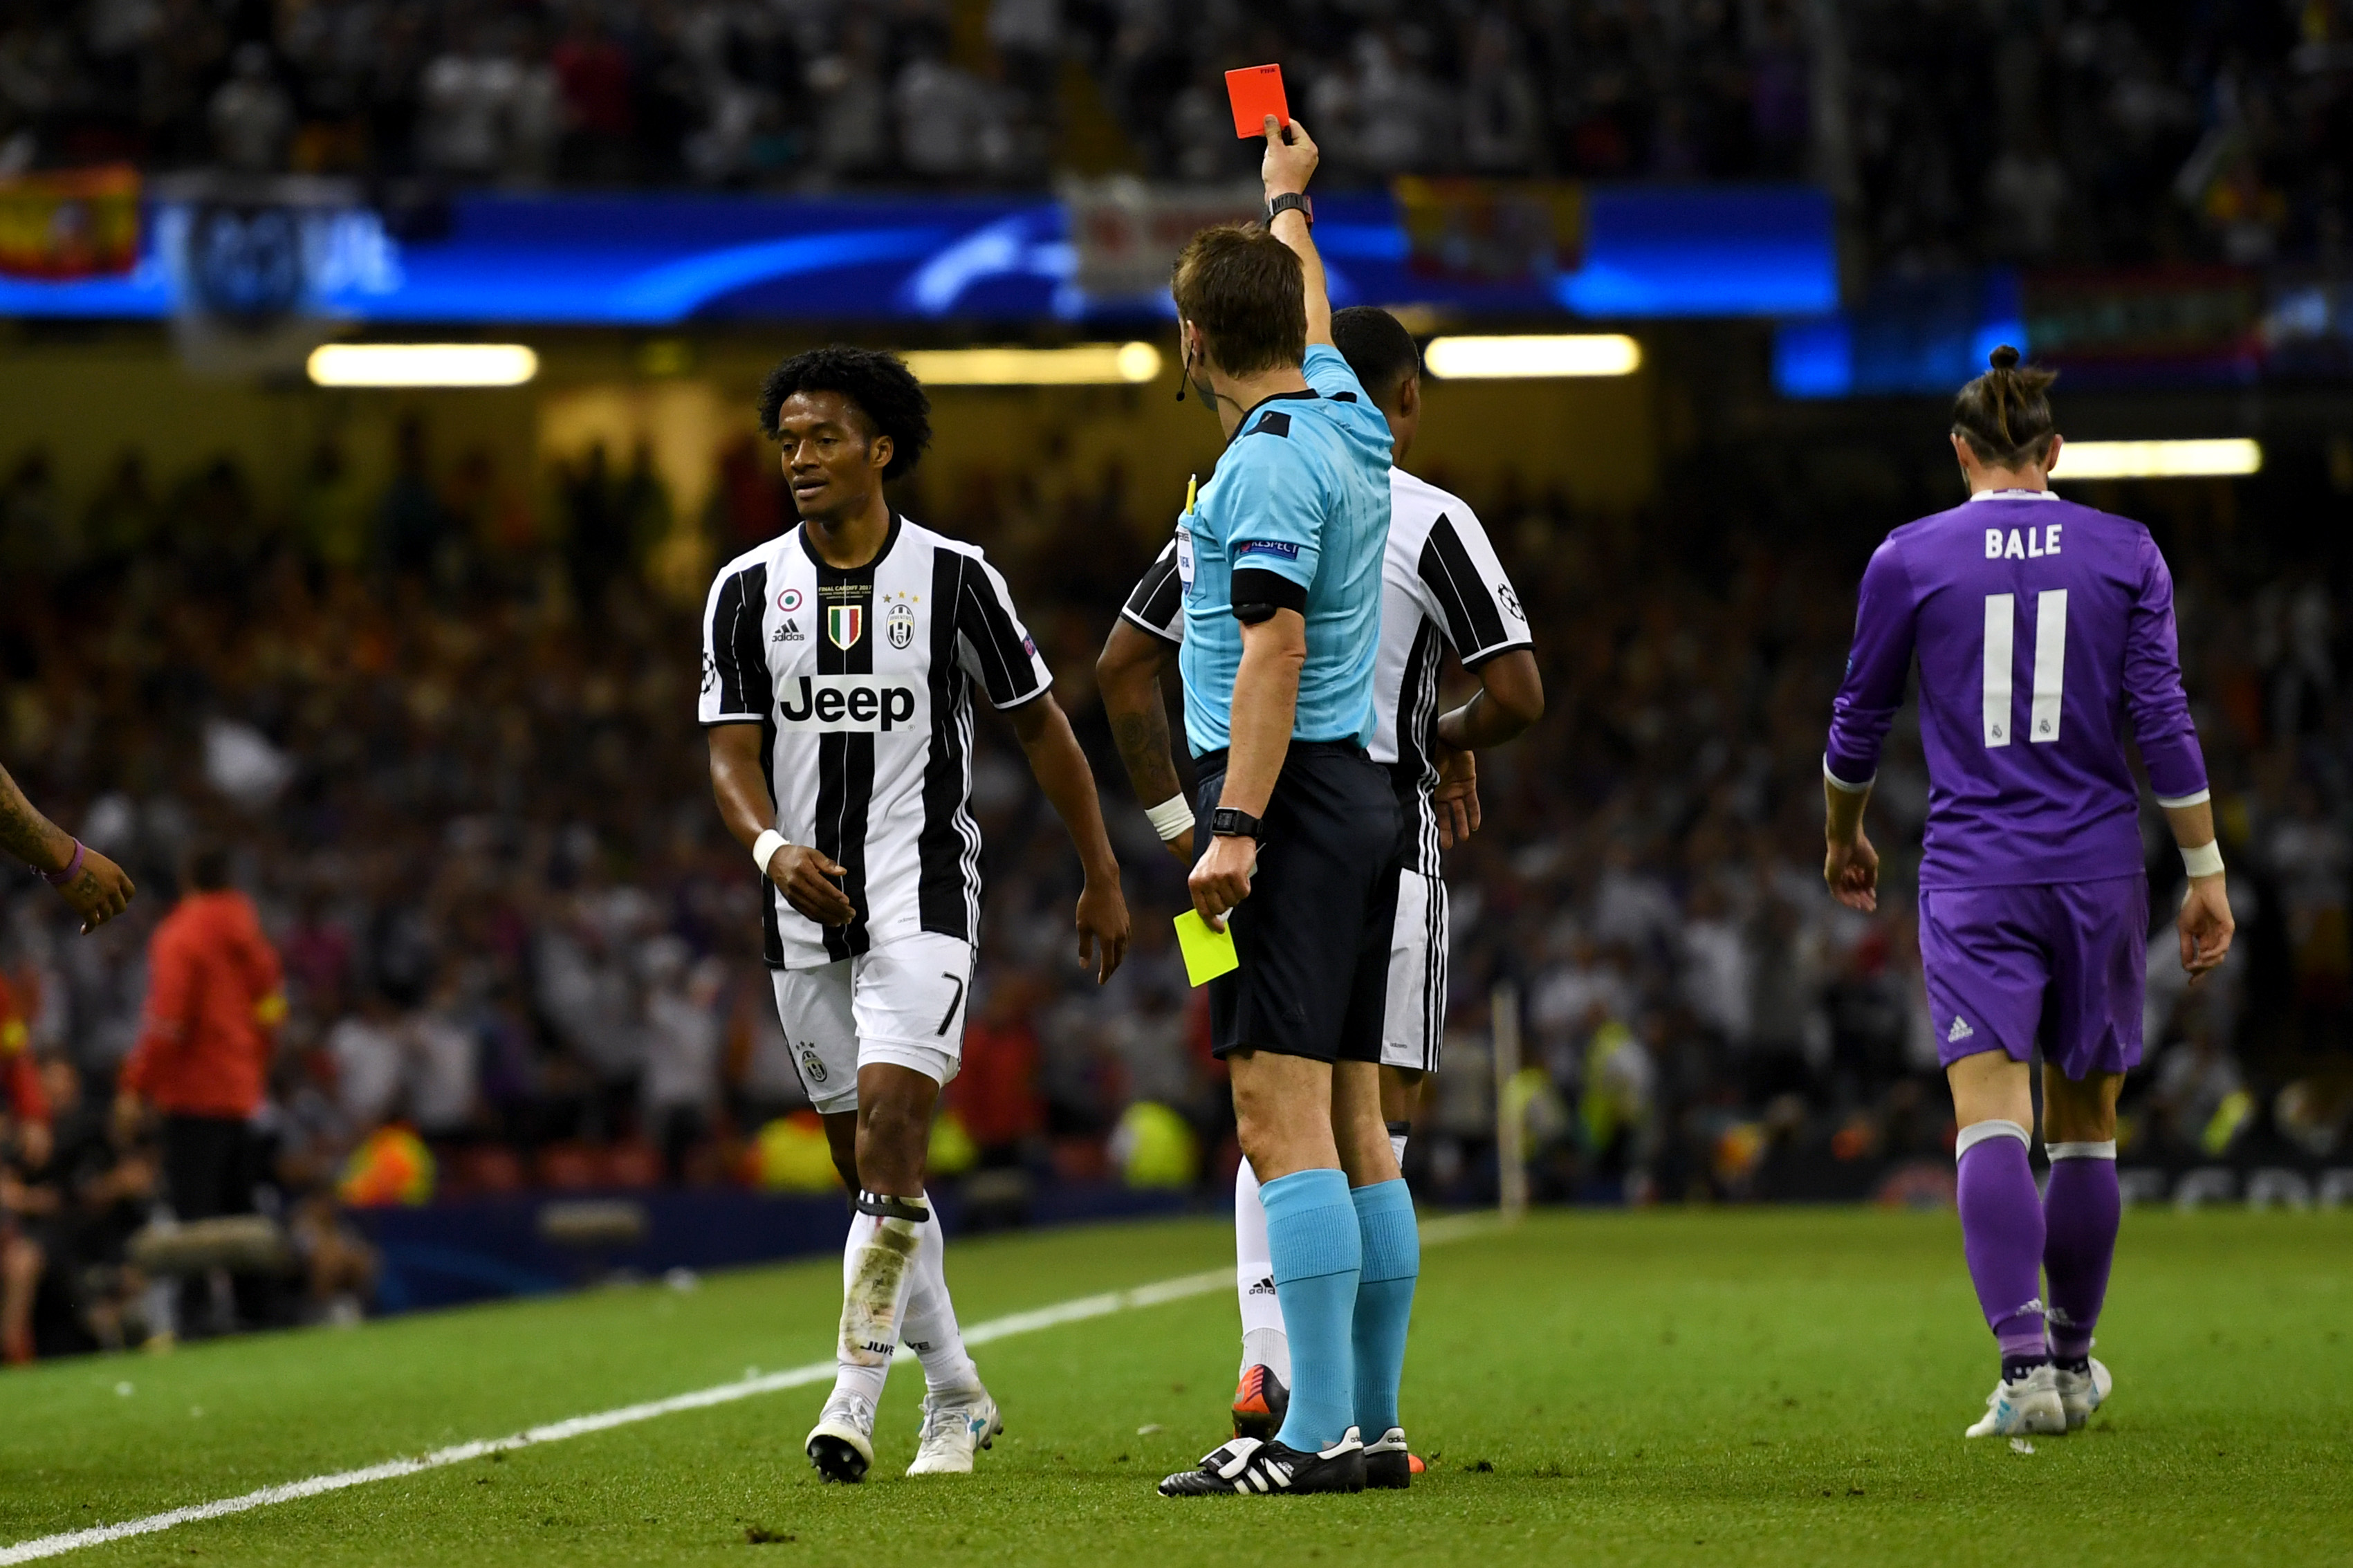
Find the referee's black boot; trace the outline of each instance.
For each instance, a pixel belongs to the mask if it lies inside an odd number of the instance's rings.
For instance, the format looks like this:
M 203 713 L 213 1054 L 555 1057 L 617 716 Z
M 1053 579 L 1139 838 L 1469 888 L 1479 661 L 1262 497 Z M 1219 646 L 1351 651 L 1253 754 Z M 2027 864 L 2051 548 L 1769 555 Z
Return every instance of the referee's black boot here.
M 1366 1484 L 1363 1447 L 1357 1429 L 1351 1426 L 1338 1442 L 1322 1451 L 1300 1451 L 1277 1440 L 1261 1443 L 1253 1438 L 1236 1438 L 1206 1457 L 1197 1469 L 1173 1474 L 1159 1483 L 1158 1493 L 1167 1497 L 1360 1492 Z
M 1365 1448 L 1366 1486 L 1369 1489 L 1408 1489 L 1410 1486 L 1415 1463 L 1401 1428 L 1392 1426 L 1378 1439 Z

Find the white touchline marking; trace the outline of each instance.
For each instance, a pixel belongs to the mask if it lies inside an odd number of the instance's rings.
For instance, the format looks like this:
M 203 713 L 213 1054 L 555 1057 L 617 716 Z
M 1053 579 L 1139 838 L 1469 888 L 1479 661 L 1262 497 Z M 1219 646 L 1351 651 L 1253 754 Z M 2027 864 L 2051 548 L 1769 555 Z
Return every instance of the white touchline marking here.
M 567 1440 L 681 1412 L 702 1409 L 831 1379 L 837 1364 L 829 1359 L 671 1396 L 543 1425 L 503 1437 L 477 1440 L 351 1470 L 322 1475 L 112 1524 L 49 1535 L 0 1548 L 0 1568 L 57 1556 L 80 1549 L 463 1463 L 490 1455 Z M 1105 1292 L 985 1321 L 964 1331 L 967 1346 L 1232 1288 L 1236 1278 L 1229 1268 L 1183 1276 L 1127 1289 Z M 1479 1212 L 1430 1221 L 1419 1227 L 1422 1247 L 1440 1246 L 1469 1237 L 1495 1225 L 1494 1217 Z

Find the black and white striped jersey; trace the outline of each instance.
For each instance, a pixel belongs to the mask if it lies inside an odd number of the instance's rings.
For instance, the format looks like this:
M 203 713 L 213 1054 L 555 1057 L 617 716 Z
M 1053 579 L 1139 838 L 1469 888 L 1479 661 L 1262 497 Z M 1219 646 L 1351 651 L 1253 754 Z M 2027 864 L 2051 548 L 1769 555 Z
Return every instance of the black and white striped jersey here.
M 1458 498 L 1393 466 L 1390 471 L 1392 513 L 1384 561 L 1382 617 L 1375 681 L 1376 731 L 1369 749 L 1373 759 L 1389 766 L 1416 828 L 1409 868 L 1437 877 L 1440 858 L 1435 816 L 1429 799 L 1438 779 L 1433 752 L 1442 649 L 1451 649 L 1467 668 L 1532 642 L 1526 616 L 1476 514 Z M 1132 592 L 1122 612 L 1125 619 L 1166 642 L 1181 644 L 1184 621 L 1176 540 L 1172 538 Z
M 797 528 L 735 558 L 719 573 L 707 601 L 699 714 L 702 724 L 760 723 L 776 829 L 790 842 L 812 847 L 847 868 L 843 887 L 859 917 L 846 928 L 824 928 L 796 912 L 772 884 L 764 909 L 765 955 L 772 967 L 804 968 L 839 961 L 918 931 L 978 940 L 981 838 L 970 808 L 974 687 L 1002 710 L 1045 694 L 1052 679 L 1014 608 L 1004 580 L 976 548 L 896 517 L 881 553 L 868 566 L 844 571 L 822 563 Z

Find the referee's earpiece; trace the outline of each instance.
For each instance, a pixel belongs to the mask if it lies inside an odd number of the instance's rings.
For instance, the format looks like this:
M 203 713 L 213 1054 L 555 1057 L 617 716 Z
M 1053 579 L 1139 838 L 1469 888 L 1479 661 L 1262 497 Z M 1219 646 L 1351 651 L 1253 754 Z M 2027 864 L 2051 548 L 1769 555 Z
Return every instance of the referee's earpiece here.
M 1180 372 L 1179 385 L 1175 400 L 1180 404 L 1185 400 L 1187 387 L 1189 382 L 1189 341 L 1184 337 L 1180 328 Z

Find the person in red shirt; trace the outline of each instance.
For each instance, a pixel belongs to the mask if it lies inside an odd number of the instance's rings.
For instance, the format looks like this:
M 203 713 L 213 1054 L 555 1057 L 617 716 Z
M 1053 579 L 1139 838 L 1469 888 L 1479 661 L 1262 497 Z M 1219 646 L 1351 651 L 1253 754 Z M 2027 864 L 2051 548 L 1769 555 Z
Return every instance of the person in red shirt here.
M 24 1230 L 24 1218 L 37 1210 L 42 1195 L 22 1180 L 19 1172 L 37 1172 L 47 1163 L 51 1148 L 50 1110 L 29 1047 L 29 1026 L 23 1009 L 5 976 L 0 976 L 0 1364 L 19 1364 L 34 1359 L 30 1312 L 45 1260 L 40 1247 Z
M 1044 1131 L 1044 1104 L 1037 1084 L 1041 1052 L 1030 1018 L 1039 1002 L 1039 985 L 1033 975 L 1019 972 L 1005 976 L 991 989 L 980 1016 L 968 1025 L 965 1035 L 961 1071 L 946 1090 L 948 1101 L 980 1151 L 984 1167 L 1018 1166 L 1021 1162 L 1024 1143 Z
M 81 919 L 84 935 L 124 911 L 136 890 L 131 878 L 109 858 L 82 845 L 31 804 L 5 768 L 0 768 L 0 848 L 40 873 Z M 29 1169 L 46 1165 L 50 1146 L 49 1110 L 28 1047 L 28 1022 L 5 981 L 0 981 L 0 1155 L 12 1155 Z M 40 1247 L 20 1234 L 16 1210 L 31 1200 L 28 1189 L 0 1167 L 0 1358 L 11 1363 L 30 1359 L 30 1298 L 44 1263 Z
M 575 11 L 570 34 L 552 50 L 551 62 L 563 100 L 567 132 L 564 159 L 570 173 L 608 179 L 627 172 L 635 120 L 630 61 L 627 53 L 608 37 L 591 7 Z
M 127 1126 L 146 1104 L 162 1114 L 164 1170 L 172 1207 L 182 1222 L 251 1211 L 255 1170 L 248 1122 L 262 1104 L 276 1026 L 285 1016 L 280 958 L 261 931 L 254 906 L 245 895 L 228 887 L 228 856 L 224 847 L 208 844 L 195 847 L 184 864 L 185 897 L 154 931 L 150 944 L 150 984 L 140 1037 L 120 1076 L 117 1114 Z
M 45 1125 L 50 1118 L 37 1064 L 29 1048 L 30 1028 L 26 1012 L 6 977 L 0 974 L 0 1105 L 20 1126 Z

